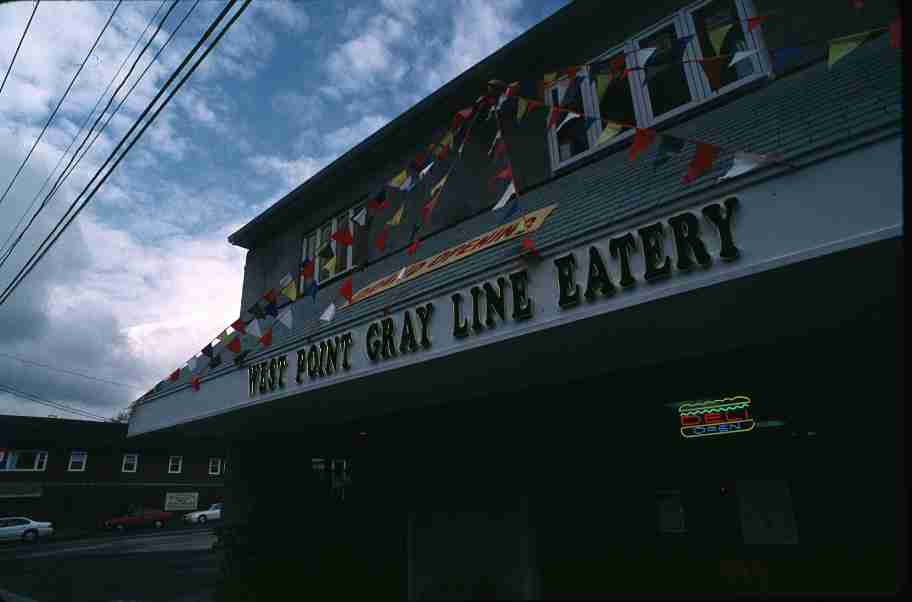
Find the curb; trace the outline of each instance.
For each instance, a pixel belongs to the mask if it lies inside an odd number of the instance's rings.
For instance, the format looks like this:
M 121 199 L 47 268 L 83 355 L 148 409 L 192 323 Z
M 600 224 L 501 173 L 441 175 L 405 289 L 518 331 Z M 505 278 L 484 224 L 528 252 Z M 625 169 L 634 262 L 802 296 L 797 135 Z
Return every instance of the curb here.
M 38 602 L 37 600 L 23 596 L 15 594 L 6 590 L 0 589 L 0 602 Z
M 42 539 L 36 544 L 27 544 L 17 543 L 10 545 L 0 546 L 0 556 L 15 554 L 24 550 L 33 551 L 47 545 L 51 545 L 59 543 L 86 542 L 101 540 L 116 541 L 127 539 L 138 539 L 176 535 L 195 532 L 215 534 L 216 526 L 209 526 L 202 528 L 195 526 L 157 530 L 147 529 L 122 534 L 110 531 L 89 531 L 81 535 L 58 536 L 56 535 Z M 4 590 L 0 590 L 0 602 L 7 602 Z

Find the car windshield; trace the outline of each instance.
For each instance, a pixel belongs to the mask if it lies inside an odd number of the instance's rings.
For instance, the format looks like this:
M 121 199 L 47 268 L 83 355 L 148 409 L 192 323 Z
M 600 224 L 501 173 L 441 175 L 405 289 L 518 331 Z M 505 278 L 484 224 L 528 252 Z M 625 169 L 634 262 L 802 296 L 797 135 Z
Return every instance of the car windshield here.
M 222 505 L 219 503 L 215 504 L 213 504 L 211 508 L 213 510 L 221 510 Z

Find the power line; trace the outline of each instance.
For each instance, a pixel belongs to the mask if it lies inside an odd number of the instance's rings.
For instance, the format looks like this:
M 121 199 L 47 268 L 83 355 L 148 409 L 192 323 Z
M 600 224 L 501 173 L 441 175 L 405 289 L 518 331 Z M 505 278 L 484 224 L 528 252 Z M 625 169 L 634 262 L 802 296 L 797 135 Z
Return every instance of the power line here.
M 8 77 L 16 60 L 19 51 L 26 36 L 41 0 L 37 0 L 25 28 L 19 41 L 16 49 L 2 81 L 0 84 L 0 92 L 1 94 Z
M 30 393 L 27 393 L 5 384 L 0 386 L 0 391 L 13 395 L 21 399 L 34 402 L 58 410 L 66 411 L 80 416 L 84 418 L 90 418 L 107 422 L 111 419 L 58 402 L 49 400 Z
M 108 171 L 82 203 L 63 223 L 63 218 L 59 221 L 54 230 L 63 225 L 53 237 L 49 234 L 6 288 L 0 296 L 0 306 L 5 301 L 45 255 L 75 218 L 93 197 L 118 165 L 181 87 L 214 48 L 238 18 L 250 4 L 251 0 L 245 0 L 241 6 L 229 20 L 225 26 L 171 91 Z M 122 145 L 179 73 L 214 30 L 230 9 L 239 0 L 229 0 L 226 6 L 192 49 L 149 104 L 95 175 L 92 180 L 105 168 Z M 74 202 L 71 208 L 91 185 L 91 180 Z M 47 247 L 40 248 L 47 243 Z
M 34 142 L 28 153 L 20 165 L 0 199 L 0 204 L 2 204 L 28 160 L 42 138 L 47 129 L 91 55 L 94 51 L 103 34 L 107 29 L 120 6 L 124 0 L 119 0 L 101 31 L 99 33 L 90 49 L 79 68 L 74 75 L 60 100 L 48 119 L 41 132 Z
M 149 19 L 145 28 L 136 41 L 132 49 L 124 59 L 117 71 L 108 84 L 106 88 L 99 97 L 94 106 L 65 150 L 61 155 L 57 163 L 35 195 L 32 201 L 15 226 L 10 232 L 2 247 L 1 253 L 6 250 L 11 238 L 15 235 L 24 220 L 35 205 L 55 173 L 88 124 L 101 102 L 113 85 L 149 29 L 167 0 L 162 0 L 157 10 Z M 42 205 L 38 212 L 44 210 Z M 1 267 L 4 260 L 0 260 Z M 29 225 L 35 220 L 33 218 Z
M 139 386 L 127 384 L 105 379 L 92 376 L 78 372 L 52 366 L 10 354 L 0 352 L 0 356 L 15 360 L 25 364 L 43 368 L 51 371 L 68 374 L 99 382 L 123 387 L 135 390 L 140 390 L 144 388 Z

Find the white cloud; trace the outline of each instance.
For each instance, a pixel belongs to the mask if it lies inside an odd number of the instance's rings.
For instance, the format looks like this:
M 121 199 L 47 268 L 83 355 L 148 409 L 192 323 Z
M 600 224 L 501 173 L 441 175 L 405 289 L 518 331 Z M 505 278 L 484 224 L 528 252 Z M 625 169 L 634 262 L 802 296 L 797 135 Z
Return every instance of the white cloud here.
M 332 160 L 331 158 L 317 158 L 304 156 L 297 159 L 290 160 L 275 156 L 260 155 L 251 157 L 248 161 L 255 171 L 261 175 L 277 176 L 287 189 L 293 189 L 315 174 Z
M 298 3 L 287 0 L 282 1 L 278 0 L 272 0 L 267 2 L 258 2 L 253 4 L 253 8 L 264 14 L 275 22 L 287 28 L 298 32 L 307 30 L 311 20 Z
M 363 116 L 358 122 L 350 126 L 345 126 L 327 134 L 324 141 L 326 148 L 339 156 L 362 141 L 381 128 L 391 120 L 387 117 L 382 115 L 372 114 Z

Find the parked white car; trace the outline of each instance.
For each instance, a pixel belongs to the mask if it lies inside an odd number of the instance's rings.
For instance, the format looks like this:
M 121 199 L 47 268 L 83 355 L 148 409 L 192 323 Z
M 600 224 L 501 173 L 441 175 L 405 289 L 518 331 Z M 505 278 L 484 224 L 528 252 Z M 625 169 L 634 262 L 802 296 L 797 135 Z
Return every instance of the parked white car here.
M 19 540 L 27 542 L 33 542 L 41 538 L 52 536 L 54 531 L 52 523 L 48 522 L 37 522 L 25 517 L 6 517 L 0 519 L 0 541 L 4 541 Z
M 184 515 L 183 520 L 188 523 L 193 523 L 204 524 L 210 520 L 219 520 L 221 517 L 222 503 L 214 503 L 208 510 L 196 511 Z

